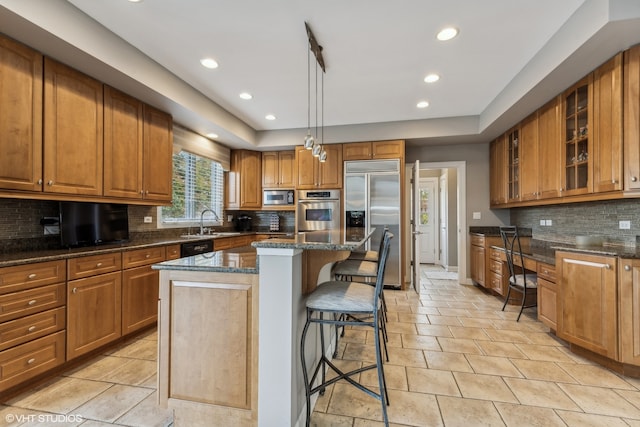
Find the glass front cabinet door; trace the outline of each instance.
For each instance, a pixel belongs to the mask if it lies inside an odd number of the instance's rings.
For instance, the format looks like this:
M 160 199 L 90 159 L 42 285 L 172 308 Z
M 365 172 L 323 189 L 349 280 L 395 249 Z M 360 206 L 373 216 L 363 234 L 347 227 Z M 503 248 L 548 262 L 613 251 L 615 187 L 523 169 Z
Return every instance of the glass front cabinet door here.
M 590 135 L 592 120 L 592 76 L 589 75 L 565 92 L 563 105 L 564 119 L 564 170 L 562 191 L 564 196 L 587 193 L 592 191 L 592 182 L 590 163 L 590 158 L 592 143 Z

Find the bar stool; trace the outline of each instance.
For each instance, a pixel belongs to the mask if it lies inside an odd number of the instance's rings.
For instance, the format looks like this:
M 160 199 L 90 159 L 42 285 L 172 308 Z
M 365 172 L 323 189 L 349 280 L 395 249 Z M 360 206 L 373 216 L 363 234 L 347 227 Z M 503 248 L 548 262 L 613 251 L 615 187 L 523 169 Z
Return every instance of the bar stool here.
M 306 400 L 306 426 L 310 425 L 311 408 L 310 403 L 310 396 L 318 392 L 323 394 L 327 386 L 343 379 L 381 402 L 384 425 L 389 426 L 386 406 L 390 405 L 384 373 L 381 347 L 380 342 L 381 308 L 381 296 L 383 285 L 384 271 L 393 233 L 385 233 L 379 259 L 375 287 L 364 283 L 345 281 L 330 281 L 322 283 L 307 297 L 306 306 L 307 319 L 303 329 L 300 349 Z M 339 326 L 364 326 L 373 328 L 376 357 L 376 363 L 347 372 L 343 372 L 330 361 L 325 355 L 324 324 Z M 319 323 L 321 354 L 310 380 L 305 358 L 305 339 L 311 323 Z M 374 368 L 377 369 L 379 389 L 379 394 L 373 391 L 354 380 L 352 376 Z M 330 380 L 326 380 L 326 370 L 328 366 L 338 375 Z M 321 380 L 319 385 L 311 387 L 320 372 Z M 333 315 L 325 318 L 324 313 Z M 357 316 L 355 321 L 350 315 Z
M 518 230 L 517 226 L 504 226 L 500 228 L 500 234 L 504 244 L 509 272 L 509 282 L 507 294 L 502 309 L 503 312 L 509 300 L 512 289 L 522 294 L 522 300 L 520 310 L 517 319 L 518 322 L 525 308 L 536 307 L 537 302 L 526 305 L 527 296 L 533 294 L 537 294 L 537 273 L 526 272 Z M 514 258 L 521 264 L 514 263 Z

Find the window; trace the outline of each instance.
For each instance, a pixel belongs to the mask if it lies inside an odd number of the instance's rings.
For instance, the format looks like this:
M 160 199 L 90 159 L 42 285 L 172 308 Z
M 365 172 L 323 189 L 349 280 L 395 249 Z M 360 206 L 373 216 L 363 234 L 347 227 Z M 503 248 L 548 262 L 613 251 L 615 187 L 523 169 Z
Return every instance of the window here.
M 199 224 L 201 212 L 205 209 L 212 209 L 221 218 L 223 211 L 223 167 L 217 162 L 188 152 L 182 151 L 173 155 L 173 202 L 171 206 L 158 207 L 158 227 L 185 227 Z M 211 214 L 206 214 L 204 218 L 213 219 Z

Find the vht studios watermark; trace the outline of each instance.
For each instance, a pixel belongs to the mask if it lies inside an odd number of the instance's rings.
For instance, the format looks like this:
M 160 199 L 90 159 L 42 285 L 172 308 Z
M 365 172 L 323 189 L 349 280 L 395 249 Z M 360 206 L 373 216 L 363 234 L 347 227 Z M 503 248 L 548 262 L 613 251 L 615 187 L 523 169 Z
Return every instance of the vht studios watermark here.
M 76 422 L 79 423 L 85 420 L 81 415 L 73 414 L 14 414 L 10 413 L 5 415 L 5 422 L 12 423 L 16 422 L 20 424 L 25 423 L 54 423 L 72 423 Z

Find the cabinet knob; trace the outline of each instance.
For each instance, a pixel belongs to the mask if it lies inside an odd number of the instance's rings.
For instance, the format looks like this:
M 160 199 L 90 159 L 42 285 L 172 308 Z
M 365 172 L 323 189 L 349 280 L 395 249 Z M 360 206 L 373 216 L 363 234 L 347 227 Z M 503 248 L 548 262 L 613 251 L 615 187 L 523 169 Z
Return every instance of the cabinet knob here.
M 42 179 L 38 179 L 37 183 L 38 185 L 42 185 L 43 181 Z
M 625 271 L 631 271 L 631 267 L 629 265 L 625 265 L 624 268 Z
M 34 358 L 32 358 L 28 360 L 27 363 L 28 364 L 32 364 L 34 363 L 36 359 Z
M 77 293 L 77 287 L 75 287 L 72 289 L 72 293 L 75 294 Z
M 32 332 L 36 330 L 36 326 L 31 326 L 28 328 L 28 332 Z
M 142 190 L 141 189 L 139 193 L 142 195 L 144 194 L 144 191 Z
M 610 268 L 611 270 L 611 266 L 610 264 L 606 264 L 605 263 L 604 268 L 609 270 Z
M 149 259 L 147 258 L 150 258 L 151 255 L 150 254 L 146 254 L 145 257 L 145 258 Z
M 37 300 L 33 299 L 35 300 L 30 300 L 27 304 L 30 306 L 34 306 L 32 305 L 36 304 Z
M 103 264 L 100 262 L 99 261 L 96 265 L 97 268 L 101 267 Z
M 46 183 L 50 186 L 52 186 L 54 182 L 53 180 L 50 180 Z
M 637 181 L 637 177 L 636 176 L 632 176 L 631 179 L 632 182 L 636 182 Z
M 33 279 L 37 277 L 37 274 L 33 273 L 31 274 L 29 274 L 28 279 Z
M 618 181 L 616 179 L 612 179 L 612 184 L 617 184 Z

